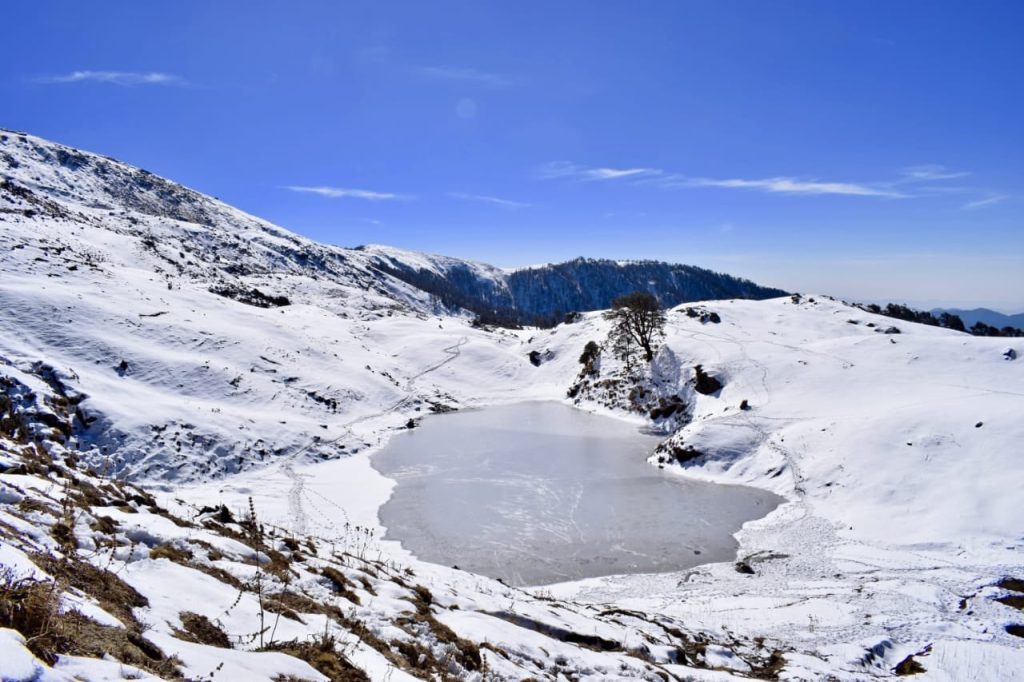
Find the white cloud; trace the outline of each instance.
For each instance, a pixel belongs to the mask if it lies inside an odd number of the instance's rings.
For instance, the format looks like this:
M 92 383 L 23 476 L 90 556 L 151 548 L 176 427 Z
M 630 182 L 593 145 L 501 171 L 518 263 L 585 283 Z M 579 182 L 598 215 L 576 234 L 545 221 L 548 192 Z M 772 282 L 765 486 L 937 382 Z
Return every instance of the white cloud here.
M 180 76 L 158 72 L 148 72 L 144 73 L 134 72 L 79 70 L 68 74 L 39 78 L 36 82 L 54 84 L 89 82 L 94 82 L 126 86 L 149 85 L 182 86 L 188 85 L 187 81 Z
M 693 176 L 667 172 L 660 169 L 644 167 L 625 168 L 589 167 L 566 161 L 556 161 L 545 164 L 535 171 L 535 177 L 545 180 L 562 179 L 583 181 L 622 180 L 638 185 L 651 185 L 665 189 L 712 188 L 751 190 L 774 194 L 850 196 L 888 198 L 918 198 L 940 193 L 985 191 L 947 184 L 931 186 L 913 184 L 913 188 L 900 186 L 930 181 L 938 182 L 968 176 L 968 172 L 952 171 L 940 165 L 921 165 L 903 169 L 901 178 L 893 181 L 853 182 L 807 179 L 789 176 L 777 176 L 762 178 L 714 178 Z M 991 196 L 968 204 L 963 208 L 977 208 L 997 203 L 1008 197 L 990 192 Z
M 505 75 L 483 71 L 472 68 L 446 67 L 418 67 L 413 71 L 419 76 L 429 80 L 444 81 L 497 89 L 509 88 L 521 84 L 518 79 Z
M 961 208 L 971 210 L 994 205 L 1000 203 L 1009 197 L 1006 195 L 993 194 L 987 197 L 969 202 L 963 205 Z
M 354 198 L 372 201 L 400 200 L 409 198 L 403 195 L 393 193 L 372 191 L 368 190 L 351 188 L 344 188 L 324 186 L 287 186 L 286 189 L 294 192 L 315 194 L 330 198 Z
M 462 200 L 469 201 L 487 203 L 510 209 L 527 208 L 531 206 L 531 204 L 496 197 L 456 192 L 450 192 L 449 196 Z
M 674 177 L 666 179 L 664 186 L 713 187 L 760 190 L 764 192 L 812 195 L 839 195 L 902 198 L 908 195 L 871 185 L 843 182 L 825 182 L 814 180 L 802 180 L 795 178 L 782 176 L 760 179 L 722 179 Z
M 924 164 L 910 167 L 903 169 L 904 182 L 933 181 L 961 178 L 971 174 L 967 172 L 951 171 L 942 165 L 934 164 Z
M 661 170 L 648 168 L 626 168 L 622 169 L 605 167 L 585 167 L 565 161 L 557 161 L 546 164 L 537 170 L 536 176 L 541 179 L 547 179 L 568 178 L 580 180 L 609 180 L 657 176 L 661 174 Z
M 659 169 L 642 167 L 628 168 L 586 167 L 566 161 L 550 162 L 538 169 L 536 176 L 541 179 L 552 179 L 565 178 L 581 180 L 631 180 L 648 184 L 652 183 L 662 188 L 680 188 L 711 187 L 759 190 L 772 193 L 848 195 L 899 198 L 907 195 L 879 186 L 841 182 L 824 182 L 813 180 L 802 180 L 790 177 L 775 177 L 760 179 L 720 179 L 693 177 L 676 174 L 667 174 Z
M 615 179 L 640 176 L 641 175 L 657 174 L 657 170 L 644 168 L 617 169 L 611 168 L 593 168 L 584 171 L 584 175 L 589 179 L 603 180 L 610 179 Z

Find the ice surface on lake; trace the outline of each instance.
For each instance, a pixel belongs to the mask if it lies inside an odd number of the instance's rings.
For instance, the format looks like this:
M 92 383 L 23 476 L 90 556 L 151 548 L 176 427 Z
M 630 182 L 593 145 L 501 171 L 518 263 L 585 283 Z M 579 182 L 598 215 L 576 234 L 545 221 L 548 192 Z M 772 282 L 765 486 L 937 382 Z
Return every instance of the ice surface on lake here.
M 689 481 L 651 466 L 644 460 L 659 441 L 626 422 L 586 413 L 555 402 L 528 402 L 427 418 L 418 428 L 396 436 L 372 461 L 377 470 L 398 482 L 392 497 L 379 511 L 389 539 L 398 540 L 421 559 L 501 578 L 514 585 L 532 585 L 621 573 L 670 571 L 733 558 L 737 545 L 732 536 L 744 522 L 767 515 L 782 499 L 757 489 Z

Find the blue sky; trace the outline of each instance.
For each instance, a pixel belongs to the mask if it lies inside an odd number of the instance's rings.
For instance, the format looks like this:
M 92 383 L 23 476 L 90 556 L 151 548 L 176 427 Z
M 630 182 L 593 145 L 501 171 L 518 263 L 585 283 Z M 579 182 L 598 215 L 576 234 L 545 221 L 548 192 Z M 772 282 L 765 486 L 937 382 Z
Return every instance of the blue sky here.
M 113 156 L 194 187 L 312 238 L 339 244 L 381 243 L 516 266 L 576 257 L 651 258 L 703 265 L 794 290 L 824 292 L 847 298 L 1024 310 L 1024 39 L 1024 2 L 621 2 L 142 2 L 36 2 L 5 5 L 5 58 L 0 64 L 0 124 Z

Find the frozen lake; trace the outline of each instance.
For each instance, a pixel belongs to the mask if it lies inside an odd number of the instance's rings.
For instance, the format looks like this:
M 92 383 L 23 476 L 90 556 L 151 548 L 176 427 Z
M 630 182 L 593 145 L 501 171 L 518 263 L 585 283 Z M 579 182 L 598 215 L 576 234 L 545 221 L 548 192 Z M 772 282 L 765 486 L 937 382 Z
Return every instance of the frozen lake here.
M 388 529 L 386 539 L 397 540 L 419 558 L 502 579 L 512 585 L 536 585 L 611 574 L 673 571 L 705 563 L 733 559 L 737 545 L 732 535 L 744 522 L 767 515 L 783 498 L 751 488 L 688 481 L 647 464 L 645 459 L 659 441 L 622 421 L 586 413 L 556 402 L 529 402 L 429 417 L 417 428 L 395 436 L 372 460 L 373 467 L 397 482 L 391 498 L 380 510 L 381 523 Z

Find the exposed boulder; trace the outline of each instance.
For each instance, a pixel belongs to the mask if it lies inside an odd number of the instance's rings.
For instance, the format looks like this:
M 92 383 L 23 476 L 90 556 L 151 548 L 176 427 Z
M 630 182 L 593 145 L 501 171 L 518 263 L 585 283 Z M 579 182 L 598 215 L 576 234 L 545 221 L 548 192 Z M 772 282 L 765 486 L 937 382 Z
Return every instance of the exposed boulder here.
M 552 350 L 547 349 L 543 351 L 533 350 L 529 352 L 528 357 L 531 364 L 538 367 L 542 364 L 554 358 L 554 354 Z
M 720 380 L 704 371 L 702 365 L 696 365 L 694 368 L 695 378 L 694 376 L 695 385 L 694 387 L 697 392 L 706 395 L 711 395 L 716 393 L 722 389 L 723 385 Z

